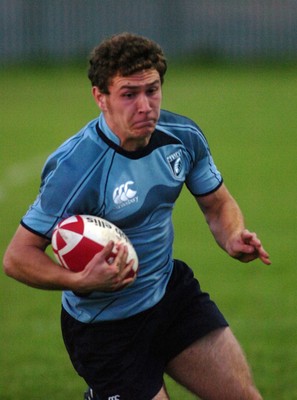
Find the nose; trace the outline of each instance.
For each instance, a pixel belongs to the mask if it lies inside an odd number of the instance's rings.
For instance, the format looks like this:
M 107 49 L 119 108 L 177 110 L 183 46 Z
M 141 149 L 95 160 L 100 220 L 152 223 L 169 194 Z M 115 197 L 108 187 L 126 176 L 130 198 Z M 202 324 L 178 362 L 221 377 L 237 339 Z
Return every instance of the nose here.
M 145 94 L 140 94 L 138 100 L 138 112 L 141 113 L 147 113 L 151 111 L 152 109 L 148 96 Z

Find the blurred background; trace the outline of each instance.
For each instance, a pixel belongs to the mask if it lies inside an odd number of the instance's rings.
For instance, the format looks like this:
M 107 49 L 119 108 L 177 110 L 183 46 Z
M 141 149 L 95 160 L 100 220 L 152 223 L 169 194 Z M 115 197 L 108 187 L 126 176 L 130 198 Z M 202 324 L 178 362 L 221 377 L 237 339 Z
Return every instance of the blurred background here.
M 277 60 L 281 58 L 287 60 L 296 59 L 297 43 L 297 1 L 291 0 L 117 0 L 0 0 L 0 64 L 37 60 L 43 62 L 72 60 L 81 57 L 106 36 L 126 30 L 148 36 L 161 44 L 168 56 L 182 57 L 187 56 L 199 56 L 209 58 L 219 57 L 230 60 L 263 58 Z
M 214 159 L 228 187 L 241 206 L 249 228 L 256 231 L 271 255 L 272 264 L 269 268 L 257 261 L 244 265 L 228 257 L 215 243 L 195 202 L 187 191 L 183 191 L 174 211 L 175 240 L 174 254 L 191 265 L 204 290 L 208 291 L 224 313 L 248 356 L 256 382 L 266 400 L 297 400 L 296 236 L 297 216 L 296 198 L 297 140 L 297 0 L 0 0 L 0 254 L 1 258 L 20 220 L 38 193 L 41 169 L 48 155 L 62 142 L 75 133 L 90 120 L 98 116 L 99 111 L 91 96 L 91 86 L 86 76 L 89 53 L 104 37 L 124 31 L 129 31 L 150 37 L 162 46 L 169 60 L 169 66 L 163 89 L 163 108 L 188 116 L 197 122 L 208 139 Z M 35 290 L 10 279 L 0 273 L 0 400 L 28 399 L 33 400 L 81 400 L 86 385 L 73 371 L 61 338 L 59 319 L 61 293 Z M 194 400 L 193 396 L 166 377 L 172 400 Z

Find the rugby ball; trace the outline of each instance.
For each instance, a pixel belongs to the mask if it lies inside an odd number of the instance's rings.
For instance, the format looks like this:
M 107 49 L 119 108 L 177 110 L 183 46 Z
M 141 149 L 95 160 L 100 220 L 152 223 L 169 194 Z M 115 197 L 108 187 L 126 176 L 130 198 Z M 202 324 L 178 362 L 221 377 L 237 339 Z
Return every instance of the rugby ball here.
M 138 269 L 138 258 L 135 250 L 131 242 L 121 229 L 108 221 L 99 217 L 88 215 L 75 215 L 67 218 L 58 223 L 53 232 L 51 243 L 54 254 L 59 264 L 64 267 L 75 272 L 82 271 L 96 253 L 100 252 L 107 244 L 111 240 L 115 242 L 113 250 L 107 262 L 111 264 L 116 256 L 117 252 L 117 245 L 121 243 L 128 247 L 128 263 L 131 259 L 135 259 L 134 264 L 129 277 L 135 275 Z

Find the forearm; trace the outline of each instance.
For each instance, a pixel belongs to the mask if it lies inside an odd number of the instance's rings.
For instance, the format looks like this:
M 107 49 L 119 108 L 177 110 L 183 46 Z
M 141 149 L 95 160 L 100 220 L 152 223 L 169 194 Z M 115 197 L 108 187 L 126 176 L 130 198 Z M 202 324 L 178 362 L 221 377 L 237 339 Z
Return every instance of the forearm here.
M 35 288 L 50 290 L 69 290 L 74 289 L 73 274 L 69 271 L 56 264 L 48 255 L 40 250 L 31 248 L 23 249 L 19 248 L 16 253 L 13 248 L 9 248 L 5 255 L 3 262 L 5 273 L 9 276 L 25 284 Z
M 228 246 L 233 236 L 244 230 L 244 219 L 241 211 L 237 203 L 224 186 L 222 186 L 219 190 L 204 198 L 197 198 L 197 201 L 202 211 L 209 226 L 210 230 L 219 246 L 223 249 L 228 252 Z
M 265 251 L 261 243 L 256 234 L 249 231 L 245 228 L 244 219 L 243 215 L 237 203 L 223 184 L 216 192 L 202 198 L 197 198 L 198 203 L 205 216 L 206 220 L 213 235 L 218 244 L 222 248 L 231 256 L 243 262 L 247 262 L 252 261 L 257 258 L 260 258 L 262 262 L 268 265 L 270 264 L 269 254 Z
M 43 238 L 33 234 L 20 226 L 8 247 L 4 256 L 3 263 L 5 273 L 9 276 L 32 287 L 51 290 L 55 290 L 74 289 L 76 276 L 74 274 L 55 263 L 45 252 L 48 245 L 49 241 Z
M 214 212 L 204 215 L 209 226 L 210 230 L 219 246 L 231 255 L 230 243 L 232 243 L 232 239 L 241 232 L 245 229 L 245 227 L 243 215 L 238 205 L 234 199 L 231 196 L 227 201 L 223 202 Z

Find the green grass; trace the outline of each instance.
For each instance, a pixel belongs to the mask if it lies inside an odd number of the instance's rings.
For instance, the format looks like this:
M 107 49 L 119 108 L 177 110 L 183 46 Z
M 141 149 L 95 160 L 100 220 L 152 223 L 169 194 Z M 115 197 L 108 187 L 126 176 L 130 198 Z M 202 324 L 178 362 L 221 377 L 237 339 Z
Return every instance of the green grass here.
M 176 229 L 175 254 L 192 265 L 204 289 L 209 291 L 226 316 L 246 352 L 257 383 L 266 400 L 297 400 L 296 294 L 295 252 L 296 244 L 296 188 L 297 68 L 212 66 L 208 68 L 185 64 L 169 68 L 164 87 L 164 107 L 191 117 L 199 124 L 208 138 L 216 164 L 222 172 L 227 185 L 243 209 L 248 227 L 258 233 L 271 256 L 273 263 L 269 268 L 258 261 L 248 265 L 241 264 L 231 259 L 216 246 L 194 200 L 184 191 L 175 209 L 174 220 Z M 98 113 L 90 94 L 90 88 L 83 68 L 64 68 L 25 68 L 2 70 L 0 76 L 0 107 L 2 111 L 0 121 L 0 191 L 1 213 L 0 249 L 1 257 L 26 208 L 34 199 L 38 189 L 40 170 L 47 155 Z M 85 385 L 72 369 L 62 342 L 59 325 L 60 293 L 31 289 L 8 278 L 2 274 L 0 278 L 1 295 L 0 302 L 2 321 L 0 332 L 0 400 L 31 399 L 81 399 Z M 168 379 L 168 385 L 172 400 L 190 400 L 195 398 Z

